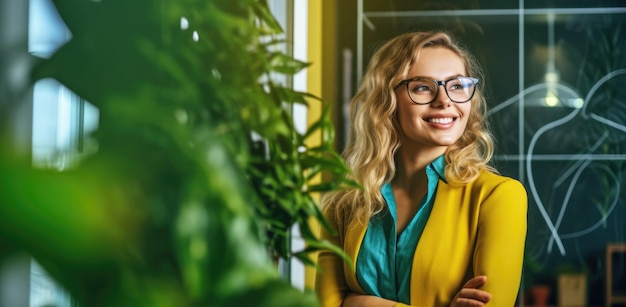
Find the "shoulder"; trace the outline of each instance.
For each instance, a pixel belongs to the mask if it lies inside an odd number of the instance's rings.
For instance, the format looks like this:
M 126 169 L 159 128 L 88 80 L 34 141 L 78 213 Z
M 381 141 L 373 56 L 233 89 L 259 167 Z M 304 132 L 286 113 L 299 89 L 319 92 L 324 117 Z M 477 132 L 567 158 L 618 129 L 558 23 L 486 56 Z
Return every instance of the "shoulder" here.
M 321 200 L 321 209 L 326 218 L 330 220 L 336 220 L 338 215 L 339 216 L 343 214 L 342 210 L 340 210 L 341 206 L 340 207 L 339 201 L 344 191 L 331 191 L 333 192 L 328 192 L 322 195 Z
M 475 180 L 468 184 L 469 192 L 474 200 L 478 203 L 485 209 L 485 206 L 490 207 L 489 204 L 507 204 L 507 206 L 494 206 L 503 208 L 506 207 L 509 211 L 512 207 L 516 207 L 523 211 L 527 206 L 528 198 L 526 190 L 522 183 L 516 179 L 487 171 L 483 171 Z
M 521 204 L 519 205 L 527 204 L 528 198 L 526 190 L 522 183 L 516 179 L 498 174 L 488 171 L 481 171 L 478 176 L 468 183 L 460 184 L 443 185 L 439 195 L 445 201 L 459 202 L 478 205 L 488 203 L 513 202 Z
M 488 171 L 481 171 L 481 172 L 476 179 L 468 184 L 473 189 L 489 190 L 498 189 L 507 189 L 518 190 L 525 193 L 525 189 L 522 183 L 516 179 L 498 174 Z
M 458 188 L 460 192 L 466 196 L 470 196 L 470 199 L 481 202 L 488 199 L 504 197 L 511 199 L 516 199 L 522 202 L 527 201 L 527 193 L 525 188 L 521 182 L 516 179 L 498 174 L 488 171 L 481 171 L 477 177 L 472 181 Z
M 329 192 L 323 195 L 321 200 L 322 210 L 323 214 L 330 224 L 339 229 L 343 228 L 343 225 L 347 224 L 354 214 L 351 211 L 351 203 L 349 202 L 350 196 L 348 190 L 336 190 L 338 191 Z
M 478 178 L 471 183 L 471 187 L 470 197 L 479 213 L 479 222 L 500 223 L 496 221 L 506 221 L 507 226 L 501 226 L 501 230 L 507 228 L 524 229 L 528 207 L 528 196 L 526 190 L 521 182 L 513 178 L 496 174 L 489 172 L 482 172 Z

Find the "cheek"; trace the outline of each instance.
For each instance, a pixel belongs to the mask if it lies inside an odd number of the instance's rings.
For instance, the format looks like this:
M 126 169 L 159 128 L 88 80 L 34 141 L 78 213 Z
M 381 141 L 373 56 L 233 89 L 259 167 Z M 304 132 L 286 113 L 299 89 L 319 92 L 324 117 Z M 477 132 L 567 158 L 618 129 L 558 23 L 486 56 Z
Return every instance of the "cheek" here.
M 421 120 L 419 116 L 415 113 L 410 110 L 406 109 L 402 110 L 398 110 L 398 112 L 396 118 L 401 129 L 404 131 L 413 129 L 418 123 L 419 120 Z
M 459 110 L 463 116 L 463 121 L 467 122 L 472 115 L 473 117 L 473 110 L 472 105 L 469 105 L 465 106 L 465 105 Z
M 470 108 L 466 108 L 468 109 L 463 110 L 463 114 L 462 123 L 463 129 L 461 130 L 465 131 L 469 128 L 470 122 L 476 121 L 473 118 L 474 113 L 471 111 L 474 111 Z

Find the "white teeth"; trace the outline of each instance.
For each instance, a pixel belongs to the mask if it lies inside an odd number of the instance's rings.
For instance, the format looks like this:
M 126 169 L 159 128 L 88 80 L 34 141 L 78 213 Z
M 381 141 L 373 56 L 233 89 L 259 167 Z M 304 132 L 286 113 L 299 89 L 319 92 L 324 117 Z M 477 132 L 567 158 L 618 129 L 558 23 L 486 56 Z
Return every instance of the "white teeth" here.
M 453 118 L 429 118 L 428 121 L 432 123 L 440 124 L 444 124 L 451 123 L 453 120 Z

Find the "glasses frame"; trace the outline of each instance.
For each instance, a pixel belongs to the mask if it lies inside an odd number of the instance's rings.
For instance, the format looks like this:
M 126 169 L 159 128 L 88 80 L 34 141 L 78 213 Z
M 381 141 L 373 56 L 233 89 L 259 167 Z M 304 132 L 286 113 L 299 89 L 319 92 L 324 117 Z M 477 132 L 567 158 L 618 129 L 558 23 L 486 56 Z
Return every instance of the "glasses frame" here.
M 476 78 L 471 77 L 459 76 L 460 77 L 455 77 L 444 81 L 440 81 L 426 78 L 418 77 L 403 80 L 394 88 L 396 89 L 404 84 L 406 87 L 407 95 L 414 104 L 422 105 L 426 105 L 430 104 L 436 100 L 438 96 L 439 92 L 439 87 L 443 85 L 445 93 L 452 102 L 459 103 L 465 103 L 471 100 L 475 93 L 476 89 L 476 85 L 480 80 Z M 417 80 L 428 80 L 434 82 L 436 85 L 436 90 L 432 100 L 426 103 L 420 103 L 415 101 L 412 97 L 409 90 L 408 84 L 412 81 L 416 81 Z M 474 83 L 473 91 L 467 100 L 461 101 L 457 101 L 451 98 L 448 92 L 446 85 L 449 82 L 456 79 L 471 79 Z

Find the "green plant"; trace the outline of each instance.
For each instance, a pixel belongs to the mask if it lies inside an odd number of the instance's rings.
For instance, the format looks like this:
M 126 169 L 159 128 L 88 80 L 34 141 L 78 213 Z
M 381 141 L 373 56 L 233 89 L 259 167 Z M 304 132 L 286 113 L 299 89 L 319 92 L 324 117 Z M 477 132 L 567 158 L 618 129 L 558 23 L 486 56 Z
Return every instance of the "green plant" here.
M 558 276 L 562 274 L 587 274 L 587 268 L 585 267 L 581 267 L 572 263 L 567 262 L 563 262 L 556 266 L 554 270 L 555 274 L 555 276 Z
M 0 241 L 3 255 L 20 248 L 27 251 L 84 306 L 316 306 L 316 298 L 311 292 L 301 293 L 279 279 L 271 256 L 287 258 L 294 256 L 310 264 L 308 253 L 323 246 L 341 252 L 337 247 L 316 238 L 308 223 L 311 217 L 326 226 L 312 194 L 354 184 L 346 179 L 347 169 L 332 147 L 332 128 L 326 103 L 306 93 L 296 92 L 273 81 L 272 74 L 292 75 L 308 65 L 274 50 L 281 30 L 262 0 L 175 1 L 151 0 L 70 1 L 56 0 L 54 4 L 73 35 L 71 41 L 33 69 L 32 79 L 54 78 L 100 109 L 100 125 L 94 137 L 99 149 L 66 171 L 32 169 L 28 158 L 0 153 Z M 325 114 L 303 134 L 296 131 L 288 108 L 292 104 L 320 103 Z M 309 248 L 294 253 L 288 248 L 289 229 L 298 222 Z M 307 138 L 322 131 L 323 143 L 313 148 L 307 145 Z M 327 174 L 322 182 L 312 184 L 311 177 Z M 190 25 L 181 29 L 181 17 Z

